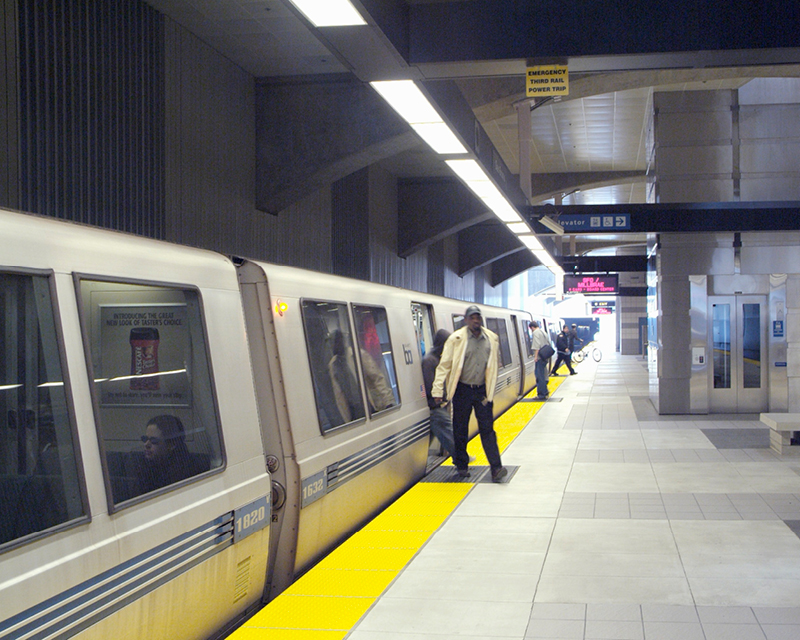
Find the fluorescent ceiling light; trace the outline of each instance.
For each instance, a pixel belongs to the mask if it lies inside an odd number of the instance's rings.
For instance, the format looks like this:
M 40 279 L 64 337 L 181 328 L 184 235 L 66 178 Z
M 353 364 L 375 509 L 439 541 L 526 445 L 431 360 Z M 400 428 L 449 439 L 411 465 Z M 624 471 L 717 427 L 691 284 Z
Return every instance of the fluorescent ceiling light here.
M 462 160 L 447 160 L 446 163 L 454 172 L 459 177 L 463 180 L 468 183 L 475 181 L 485 181 L 492 183 L 479 164 L 474 159 L 466 159 Z
M 526 234 L 532 232 L 528 224 L 523 222 L 524 223 L 518 223 L 509 223 L 507 226 L 509 230 L 516 234 Z
M 417 133 L 436 152 L 440 154 L 466 154 L 467 150 L 450 128 L 444 121 L 413 80 L 398 80 L 396 81 L 377 81 L 369 83 Z
M 466 154 L 467 150 L 444 122 L 436 123 L 411 123 L 412 127 L 434 151 L 440 154 Z
M 367 23 L 349 0 L 289 0 L 317 27 L 345 26 L 364 25 Z
M 472 190 L 475 195 L 481 199 L 495 201 L 505 200 L 505 198 L 493 183 L 487 180 L 467 181 L 467 186 Z
M 536 252 L 541 251 L 545 251 L 541 243 L 536 236 L 531 234 L 532 235 L 518 235 L 519 240 L 523 242 L 529 249 Z
M 487 175 L 479 164 L 473 159 L 446 160 L 446 163 L 484 203 L 491 211 L 513 231 L 518 234 L 530 234 L 528 235 L 517 235 L 520 239 L 548 269 L 556 275 L 563 274 L 563 270 L 543 246 L 536 236 L 530 233 L 530 228 Z
M 369 84 L 410 124 L 443 122 L 441 117 L 421 91 L 412 80 L 402 80 L 398 81 L 376 81 Z
M 518 223 L 523 222 L 523 220 L 512 206 L 503 197 L 497 198 L 483 198 L 482 200 L 493 213 L 502 221 L 506 223 Z
M 538 251 L 534 250 L 533 252 L 537 259 L 554 273 L 561 272 L 563 275 L 563 270 L 554 259 L 548 252 L 544 250 Z

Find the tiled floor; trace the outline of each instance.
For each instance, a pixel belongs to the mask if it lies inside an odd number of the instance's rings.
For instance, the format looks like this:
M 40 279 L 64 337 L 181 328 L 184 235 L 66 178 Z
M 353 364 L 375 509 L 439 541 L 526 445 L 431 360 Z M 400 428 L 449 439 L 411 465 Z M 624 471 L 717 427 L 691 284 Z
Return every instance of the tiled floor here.
M 648 377 L 642 359 L 606 353 L 602 362 L 585 361 L 554 393 L 564 401 L 547 403 L 503 454 L 504 463 L 520 467 L 509 484 L 478 483 L 347 636 L 353 640 L 414 640 L 452 638 L 654 640 L 795 640 L 800 638 L 800 525 L 800 457 L 779 458 L 770 451 L 757 416 L 657 416 L 648 398 Z

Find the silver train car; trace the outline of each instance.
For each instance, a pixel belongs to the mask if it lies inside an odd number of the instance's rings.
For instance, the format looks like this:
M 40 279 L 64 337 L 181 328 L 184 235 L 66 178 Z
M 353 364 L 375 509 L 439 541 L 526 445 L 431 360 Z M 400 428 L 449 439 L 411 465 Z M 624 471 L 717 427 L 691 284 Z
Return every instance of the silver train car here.
M 466 303 L 377 284 L 247 260 L 55 220 L 0 210 L 0 554 L 0 639 L 97 638 L 143 638 L 198 639 L 222 637 L 423 476 L 431 447 L 420 360 L 437 329 L 459 327 Z M 486 325 L 501 336 L 501 364 L 494 410 L 499 414 L 535 385 L 527 313 L 482 305 Z

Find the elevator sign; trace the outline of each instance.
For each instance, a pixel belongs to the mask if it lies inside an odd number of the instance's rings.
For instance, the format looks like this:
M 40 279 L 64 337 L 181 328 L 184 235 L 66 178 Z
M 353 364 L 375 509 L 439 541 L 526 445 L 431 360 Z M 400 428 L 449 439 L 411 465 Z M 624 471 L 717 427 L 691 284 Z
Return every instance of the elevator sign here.
M 569 94 L 569 87 L 568 66 L 564 65 L 541 65 L 543 66 L 528 67 L 526 75 L 526 97 L 544 97 L 565 96 Z
M 630 214 L 563 214 L 558 217 L 558 223 L 564 228 L 565 232 L 608 232 L 629 231 L 631 228 L 631 223 Z

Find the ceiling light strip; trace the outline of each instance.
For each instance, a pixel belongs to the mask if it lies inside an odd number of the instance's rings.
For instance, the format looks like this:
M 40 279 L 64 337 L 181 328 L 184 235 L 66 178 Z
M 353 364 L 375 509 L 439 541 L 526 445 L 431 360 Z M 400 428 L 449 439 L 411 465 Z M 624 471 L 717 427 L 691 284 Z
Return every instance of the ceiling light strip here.
M 392 107 L 438 154 L 456 154 L 467 153 L 467 150 L 461 143 L 412 79 L 411 80 L 377 81 L 369 83 Z M 473 159 L 452 159 L 445 162 L 451 169 L 485 205 L 491 211 L 515 233 L 524 235 L 518 235 L 521 241 L 533 252 L 537 259 L 557 275 L 561 268 L 549 254 L 524 220 L 488 176 L 478 162 Z
M 316 27 L 358 26 L 367 24 L 357 9 L 353 6 L 349 0 L 290 0 L 295 7 Z
M 395 81 L 376 81 L 369 83 L 389 104 L 417 133 L 433 150 L 440 154 L 466 154 L 467 150 L 412 79 Z
M 532 233 L 530 228 L 488 176 L 476 160 L 472 159 L 452 159 L 445 162 L 454 172 L 486 205 L 499 219 L 505 223 L 532 252 L 537 259 L 557 276 L 563 274 L 563 270 L 551 255 L 546 251 L 536 235 Z

